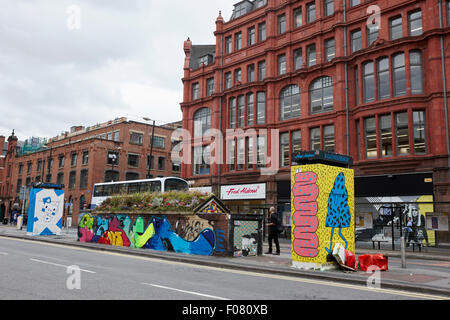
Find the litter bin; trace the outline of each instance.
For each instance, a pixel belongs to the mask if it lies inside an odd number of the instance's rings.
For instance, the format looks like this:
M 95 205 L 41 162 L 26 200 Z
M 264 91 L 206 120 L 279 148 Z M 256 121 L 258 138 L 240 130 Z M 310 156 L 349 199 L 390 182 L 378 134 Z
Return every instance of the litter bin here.
M 17 218 L 17 227 L 16 225 L 17 229 L 18 229 L 22 230 L 23 222 L 23 217 L 24 216 L 20 215 Z

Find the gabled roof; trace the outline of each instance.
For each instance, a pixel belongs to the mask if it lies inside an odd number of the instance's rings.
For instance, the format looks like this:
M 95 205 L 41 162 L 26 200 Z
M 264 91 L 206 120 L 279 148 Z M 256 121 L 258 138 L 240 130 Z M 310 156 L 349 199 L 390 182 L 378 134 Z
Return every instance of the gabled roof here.
M 201 204 L 194 209 L 194 213 L 199 214 L 225 214 L 230 212 L 230 211 L 223 203 L 223 202 L 214 195 L 213 195 Z

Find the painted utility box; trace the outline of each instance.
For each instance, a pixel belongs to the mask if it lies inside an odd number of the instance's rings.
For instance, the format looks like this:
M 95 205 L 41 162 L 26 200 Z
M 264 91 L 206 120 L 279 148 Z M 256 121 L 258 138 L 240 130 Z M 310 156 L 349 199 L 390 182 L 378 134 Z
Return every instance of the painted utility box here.
M 62 230 L 64 203 L 64 190 L 55 185 L 40 184 L 39 187 L 33 187 L 30 192 L 30 195 L 27 224 L 27 234 L 40 236 L 47 235 L 60 235 Z
M 347 168 L 320 163 L 291 166 L 291 212 L 292 266 L 304 269 L 325 269 L 336 266 L 331 254 L 336 243 L 341 243 L 345 249 L 355 253 L 354 178 L 354 171 Z

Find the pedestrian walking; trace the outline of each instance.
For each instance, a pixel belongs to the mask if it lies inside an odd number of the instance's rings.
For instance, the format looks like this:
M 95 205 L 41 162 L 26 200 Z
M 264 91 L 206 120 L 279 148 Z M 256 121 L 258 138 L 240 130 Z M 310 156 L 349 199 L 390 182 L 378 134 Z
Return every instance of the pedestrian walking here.
M 412 221 L 410 217 L 409 216 L 407 220 L 406 231 L 406 236 L 405 238 L 407 242 L 406 246 L 409 247 L 410 242 L 412 237 L 413 237 L 413 226 Z
M 279 223 L 278 216 L 275 207 L 271 207 L 269 210 L 269 214 L 268 221 L 270 221 L 266 224 L 268 228 L 268 242 L 269 246 L 268 251 L 265 253 L 268 254 L 280 255 L 280 247 L 278 237 L 278 231 L 277 227 Z M 273 254 L 272 247 L 272 240 L 275 244 L 276 248 L 276 252 L 274 253 Z

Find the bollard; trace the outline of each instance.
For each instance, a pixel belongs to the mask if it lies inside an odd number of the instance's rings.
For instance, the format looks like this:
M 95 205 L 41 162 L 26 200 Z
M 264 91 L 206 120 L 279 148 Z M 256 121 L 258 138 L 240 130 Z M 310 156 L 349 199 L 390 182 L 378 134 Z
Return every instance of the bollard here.
M 401 238 L 401 262 L 402 268 L 406 268 L 406 259 L 405 244 L 405 240 L 403 235 Z

